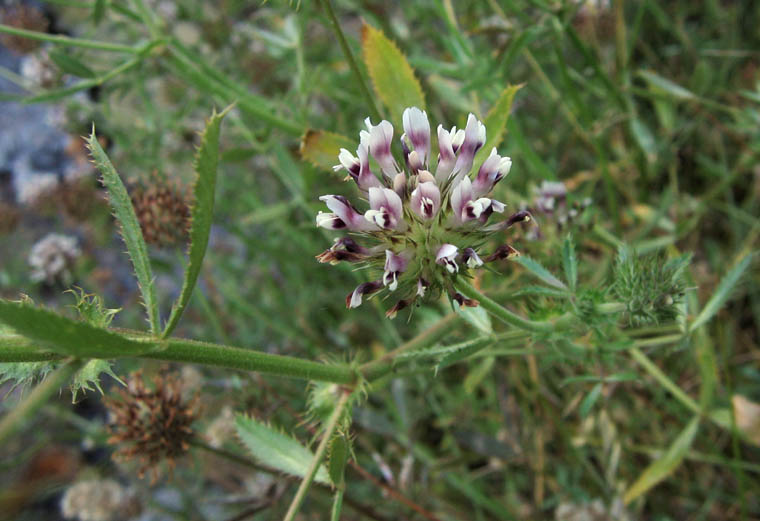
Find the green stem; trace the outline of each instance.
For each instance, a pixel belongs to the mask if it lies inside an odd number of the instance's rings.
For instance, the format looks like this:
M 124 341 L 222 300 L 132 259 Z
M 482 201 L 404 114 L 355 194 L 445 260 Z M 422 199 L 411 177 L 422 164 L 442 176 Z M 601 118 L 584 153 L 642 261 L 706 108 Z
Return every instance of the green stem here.
M 455 284 L 456 289 L 467 297 L 478 300 L 483 308 L 497 318 L 509 325 L 532 332 L 552 332 L 568 328 L 574 322 L 575 318 L 572 314 L 566 313 L 558 317 L 551 321 L 534 321 L 526 319 L 505 308 L 485 295 L 481 293 L 470 284 L 462 279 L 459 279 Z
M 136 355 L 141 358 L 208 365 L 246 371 L 254 371 L 278 376 L 309 380 L 324 381 L 347 385 L 353 385 L 358 377 L 355 369 L 343 364 L 330 365 L 298 358 L 261 352 L 242 348 L 176 338 L 163 340 L 156 339 L 156 346 L 160 349 Z M 62 359 L 61 355 L 40 351 L 39 344 L 29 339 L 16 335 L 0 336 L 0 362 L 21 362 L 55 360 Z M 150 343 L 151 337 L 143 333 L 131 332 L 126 337 Z
M 334 500 L 331 513 L 331 521 L 339 521 L 342 508 L 344 489 L 337 489 L 334 495 Z
M 73 376 L 82 366 L 85 362 L 78 360 L 74 360 L 64 365 L 45 378 L 42 383 L 36 386 L 32 391 L 21 403 L 10 410 L 0 421 L 0 445 L 2 445 L 8 438 L 22 427 L 26 419 L 40 409 L 55 392 L 59 390 L 61 386 L 68 382 Z
M 702 414 L 701 409 L 697 402 L 680 389 L 677 385 L 637 347 L 633 347 L 629 351 L 633 359 L 643 368 L 664 388 L 668 391 L 681 403 L 696 414 Z
M 329 442 L 337 427 L 351 394 L 350 392 L 344 392 L 335 407 L 326 425 L 324 435 L 319 444 L 305 476 L 298 489 L 283 520 L 284 521 L 293 521 L 315 477 L 327 450 Z
M 353 54 L 347 42 L 338 20 L 333 10 L 330 0 L 318 0 L 325 11 L 330 21 L 330 24 L 337 37 L 339 43 L 349 65 L 369 106 L 370 111 L 373 119 L 381 119 L 380 113 L 377 107 L 375 98 L 371 93 L 367 84 L 356 62 Z
M 93 49 L 112 52 L 121 52 L 135 54 L 140 52 L 138 48 L 125 45 L 82 39 L 74 38 L 62 35 L 55 35 L 13 27 L 8 25 L 0 24 L 0 33 L 3 33 L 27 38 L 40 41 L 44 41 L 68 46 Z

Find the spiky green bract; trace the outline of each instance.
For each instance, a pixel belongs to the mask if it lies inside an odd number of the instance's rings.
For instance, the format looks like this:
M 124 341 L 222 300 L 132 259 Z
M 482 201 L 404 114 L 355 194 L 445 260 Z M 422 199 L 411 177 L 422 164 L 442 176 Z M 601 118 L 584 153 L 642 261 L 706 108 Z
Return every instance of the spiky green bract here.
M 9 382 L 13 382 L 8 392 L 9 393 L 20 386 L 22 389 L 43 379 L 49 373 L 55 369 L 59 364 L 55 362 L 14 362 L 10 363 L 0 363 L 0 385 Z
M 314 456 L 312 452 L 295 439 L 275 428 L 245 415 L 236 415 L 236 430 L 240 439 L 255 459 L 267 466 L 297 477 L 305 477 Z M 315 477 L 316 481 L 325 484 L 331 484 L 329 476 L 325 467 L 321 465 Z
M 657 254 L 640 256 L 627 247 L 620 247 L 615 267 L 613 292 L 619 300 L 626 305 L 627 317 L 631 325 L 640 326 L 651 324 L 659 324 L 675 320 L 680 312 L 679 304 L 683 299 L 686 287 L 682 277 L 683 271 L 690 261 L 690 254 L 685 254 L 668 260 L 662 255 Z
M 66 292 L 71 293 L 77 301 L 71 307 L 77 310 L 79 315 L 82 320 L 96 327 L 106 328 L 109 327 L 113 319 L 121 310 L 121 308 L 106 308 L 102 298 L 98 295 L 86 293 L 81 287 L 75 287 Z
M 325 382 L 312 382 L 309 387 L 309 391 L 307 402 L 308 416 L 309 420 L 318 422 L 323 425 L 329 419 L 335 408 L 340 398 L 346 391 L 346 387 L 338 384 Z M 359 399 L 362 395 L 362 387 L 360 386 L 359 392 L 355 392 L 351 397 L 348 405 L 343 409 L 341 417 L 338 422 L 338 429 L 348 428 L 351 421 L 351 413 L 353 402 Z

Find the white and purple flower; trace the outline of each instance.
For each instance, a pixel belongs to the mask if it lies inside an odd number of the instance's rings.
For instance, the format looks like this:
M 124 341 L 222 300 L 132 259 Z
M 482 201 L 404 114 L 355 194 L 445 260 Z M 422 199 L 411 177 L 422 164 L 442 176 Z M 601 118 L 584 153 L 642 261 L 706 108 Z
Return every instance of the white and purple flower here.
M 405 168 L 400 168 L 392 152 L 394 130 L 391 123 L 384 120 L 374 126 L 368 117 L 355 156 L 349 150 L 341 149 L 335 171 L 346 170 L 368 203 L 368 208 L 362 212 L 343 196 L 329 195 L 320 197 L 331 213 L 319 212 L 316 218 L 317 225 L 328 229 L 349 231 L 355 238 L 367 240 L 366 245 L 361 245 L 351 236 L 342 237 L 329 249 L 316 257 L 323 263 L 352 262 L 375 268 L 382 276 L 376 280 L 361 284 L 346 297 L 347 308 L 359 307 L 365 298 L 384 289 L 399 298 L 386 315 L 392 318 L 400 310 L 420 299 L 445 293 L 464 306 L 477 305 L 477 301 L 466 299 L 455 291 L 453 281 L 488 262 L 510 258 L 519 254 L 512 246 L 504 244 L 489 254 L 478 253 L 491 234 L 530 219 L 528 212 L 517 212 L 505 220 L 489 224 L 492 214 L 505 212 L 504 204 L 488 196 L 498 182 L 508 175 L 512 159 L 500 156 L 494 148 L 472 178 L 471 173 L 476 155 L 486 142 L 486 128 L 473 114 L 469 115 L 464 129 L 437 127 L 438 155 L 431 146 L 431 128 L 425 111 L 411 106 L 402 114 L 403 132 L 400 138 L 400 150 Z M 379 170 L 372 172 L 370 158 Z

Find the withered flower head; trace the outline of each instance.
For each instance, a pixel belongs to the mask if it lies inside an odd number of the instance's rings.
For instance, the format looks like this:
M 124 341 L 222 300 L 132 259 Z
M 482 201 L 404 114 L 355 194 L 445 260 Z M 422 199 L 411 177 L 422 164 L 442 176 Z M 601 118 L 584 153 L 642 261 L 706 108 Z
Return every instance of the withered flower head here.
M 153 480 L 157 478 L 159 463 L 165 459 L 170 468 L 175 467 L 176 459 L 184 454 L 189 448 L 189 441 L 193 435 L 192 424 L 196 418 L 198 410 L 198 394 L 189 399 L 183 399 L 181 380 L 172 375 L 161 374 L 154 376 L 152 388 L 146 385 L 140 370 L 128 377 L 126 388 L 117 390 L 118 397 L 106 399 L 106 404 L 110 414 L 109 427 L 110 437 L 107 442 L 118 446 L 113 458 L 118 461 L 136 460 L 139 465 L 138 473 L 141 478 L 149 468 L 153 470 Z
M 41 10 L 34 6 L 26 3 L 16 3 L 12 1 L 0 8 L 0 23 L 14 27 L 39 32 L 47 32 L 50 23 L 47 17 Z M 24 37 L 7 34 L 2 34 L 0 37 L 0 42 L 6 47 L 20 54 L 25 54 L 36 49 L 42 45 L 40 41 Z
M 131 191 L 131 199 L 146 242 L 161 247 L 170 247 L 182 242 L 187 238 L 190 221 L 190 207 L 183 189 L 179 185 L 153 175 L 149 181 L 136 184 Z

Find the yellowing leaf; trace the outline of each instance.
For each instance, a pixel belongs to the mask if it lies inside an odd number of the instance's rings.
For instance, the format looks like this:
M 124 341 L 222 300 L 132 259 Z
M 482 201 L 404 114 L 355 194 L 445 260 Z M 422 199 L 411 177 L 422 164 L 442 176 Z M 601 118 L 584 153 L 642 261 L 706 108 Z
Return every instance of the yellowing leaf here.
M 302 137 L 300 148 L 300 154 L 302 158 L 318 168 L 328 170 L 332 170 L 333 166 L 339 164 L 338 157 L 341 148 L 345 148 L 354 154 L 357 145 L 354 141 L 342 135 L 326 131 L 309 129 Z
M 390 115 L 395 121 L 399 121 L 405 108 L 415 106 L 421 109 L 425 108 L 424 94 L 419 82 L 404 55 L 393 42 L 388 39 L 381 31 L 365 24 L 362 29 L 362 47 L 364 61 L 369 73 L 375 92 L 388 109 Z

